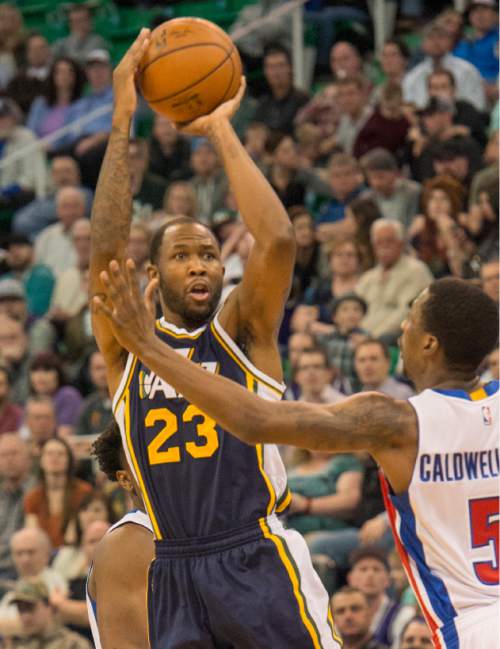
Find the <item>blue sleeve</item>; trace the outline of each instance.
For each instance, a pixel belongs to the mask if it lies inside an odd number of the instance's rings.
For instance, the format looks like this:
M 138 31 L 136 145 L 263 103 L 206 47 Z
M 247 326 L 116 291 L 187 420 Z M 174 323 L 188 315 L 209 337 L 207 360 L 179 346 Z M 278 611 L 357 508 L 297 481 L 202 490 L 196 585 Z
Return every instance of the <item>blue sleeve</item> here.
M 41 123 L 43 119 L 46 112 L 46 100 L 42 97 L 37 97 L 33 102 L 30 109 L 27 119 L 26 124 L 27 128 L 30 129 L 38 138 L 40 135 L 40 131 Z

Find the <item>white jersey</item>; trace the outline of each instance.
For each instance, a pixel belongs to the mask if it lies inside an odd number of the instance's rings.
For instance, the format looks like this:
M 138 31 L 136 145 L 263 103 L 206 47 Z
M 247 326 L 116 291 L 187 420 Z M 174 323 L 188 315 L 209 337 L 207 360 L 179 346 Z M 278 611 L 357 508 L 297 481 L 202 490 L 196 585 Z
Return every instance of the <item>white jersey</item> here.
M 135 524 L 146 528 L 153 534 L 152 524 L 147 514 L 139 510 L 132 510 L 123 516 L 119 521 L 109 528 L 106 534 L 111 534 L 114 530 L 127 524 Z M 87 580 L 86 594 L 87 608 L 90 626 L 94 642 L 95 649 L 102 649 L 97 621 L 97 602 L 91 598 L 88 588 L 88 583 L 92 570 L 91 565 Z
M 388 484 L 384 484 L 387 509 L 398 547 L 410 581 L 433 634 L 434 647 L 441 649 L 470 649 L 482 646 L 497 649 L 500 645 L 499 630 L 491 628 L 498 616 L 499 590 L 499 523 L 500 477 L 498 382 L 494 381 L 471 394 L 458 390 L 427 390 L 409 400 L 417 413 L 419 434 L 418 451 L 414 471 L 408 491 L 397 496 L 389 492 Z M 480 636 L 488 638 L 483 645 Z

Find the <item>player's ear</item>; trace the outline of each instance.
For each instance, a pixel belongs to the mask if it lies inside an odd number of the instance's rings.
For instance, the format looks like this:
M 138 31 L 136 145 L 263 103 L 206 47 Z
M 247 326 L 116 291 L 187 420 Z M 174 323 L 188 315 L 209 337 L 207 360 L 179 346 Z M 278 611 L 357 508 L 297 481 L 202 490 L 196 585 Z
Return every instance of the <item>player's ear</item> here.
M 157 279 L 159 276 L 159 271 L 157 266 L 151 263 L 148 263 L 146 269 L 148 277 L 149 282 L 153 279 Z
M 119 470 L 116 472 L 117 482 L 122 488 L 130 493 L 134 491 L 134 487 L 129 475 L 126 470 Z
M 423 343 L 424 342 L 423 346 L 422 353 L 427 356 L 431 356 L 435 354 L 439 347 L 439 343 L 436 337 L 430 334 L 425 334 Z

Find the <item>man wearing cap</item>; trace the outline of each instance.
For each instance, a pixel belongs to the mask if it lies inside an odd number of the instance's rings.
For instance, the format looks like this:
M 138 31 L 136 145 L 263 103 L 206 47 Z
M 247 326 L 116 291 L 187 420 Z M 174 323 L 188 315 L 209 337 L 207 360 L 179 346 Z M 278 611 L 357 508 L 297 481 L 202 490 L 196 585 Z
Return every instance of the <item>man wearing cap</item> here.
M 499 38 L 498 15 L 498 0 L 472 0 L 469 5 L 468 12 L 468 21 L 472 29 L 469 35 L 460 41 L 454 51 L 454 55 L 463 59 L 474 65 L 479 71 L 487 86 L 487 93 L 491 98 L 498 97 L 497 83 L 499 63 L 498 50 Z
M 446 29 L 437 23 L 433 23 L 425 30 L 422 48 L 427 57 L 423 61 L 408 72 L 403 79 L 402 87 L 405 101 L 413 103 L 420 108 L 426 105 L 428 99 L 427 78 L 432 71 L 442 67 L 453 72 L 456 82 L 457 98 L 470 100 L 478 110 L 486 110 L 486 99 L 482 79 L 476 67 L 463 59 L 454 56 L 450 53 L 453 45 L 452 38 Z
M 87 55 L 94 50 L 106 49 L 107 45 L 104 39 L 93 31 L 92 18 L 90 7 L 84 4 L 71 4 L 68 9 L 68 19 L 70 35 L 55 42 L 53 46 L 53 53 L 55 58 L 62 57 L 70 57 L 83 65 L 86 61 Z
M 38 317 L 43 316 L 49 307 L 55 282 L 54 275 L 48 266 L 34 263 L 34 253 L 32 241 L 25 235 L 21 234 L 10 234 L 4 244 L 6 255 L 5 261 L 8 271 L 1 279 L 13 279 L 21 282 L 24 288 L 28 312 L 29 316 Z
M 30 151 L 29 155 L 9 161 L 13 153 L 35 143 L 36 139 L 32 132 L 20 125 L 22 120 L 20 109 L 11 98 L 0 97 L 0 164 L 0 208 L 15 209 L 30 202 L 34 197 L 42 197 L 46 194 L 47 184 L 46 159 L 43 150 L 39 148 Z
M 94 49 L 87 54 L 85 60 L 85 71 L 90 89 L 89 93 L 70 106 L 67 123 L 78 122 L 74 131 L 59 139 L 61 149 L 75 157 L 79 164 L 84 185 L 93 189 L 97 181 L 99 171 L 112 125 L 112 107 L 113 101 L 111 60 L 108 51 L 104 49 Z M 106 112 L 97 116 L 89 122 L 79 125 L 78 121 L 87 116 L 98 109 L 102 109 Z M 107 106 L 110 110 L 105 111 Z
M 21 621 L 22 633 L 11 638 L 8 645 L 12 649 L 91 649 L 89 642 L 84 638 L 60 625 L 56 620 L 56 612 L 49 600 L 49 591 L 42 580 L 26 580 L 18 583 L 11 600 L 17 607 Z

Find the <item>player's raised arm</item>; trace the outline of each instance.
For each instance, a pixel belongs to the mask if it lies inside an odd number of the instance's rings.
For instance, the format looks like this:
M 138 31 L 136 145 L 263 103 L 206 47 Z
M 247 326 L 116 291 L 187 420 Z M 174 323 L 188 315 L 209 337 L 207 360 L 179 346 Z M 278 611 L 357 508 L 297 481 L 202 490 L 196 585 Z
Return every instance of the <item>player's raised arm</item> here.
M 237 342 L 243 342 L 247 353 L 258 367 L 277 378 L 281 378 L 281 367 L 275 345 L 275 339 L 281 321 L 284 305 L 289 293 L 295 256 L 295 241 L 292 227 L 284 206 L 267 180 L 248 154 L 231 126 L 230 119 L 238 107 L 245 89 L 245 82 L 242 78 L 242 85 L 236 97 L 222 105 L 211 114 L 196 120 L 189 126 L 188 132 L 208 137 L 218 152 L 244 221 L 255 241 L 247 263 L 242 281 L 230 296 L 220 315 L 221 324 Z M 244 333 L 248 334 L 243 341 Z
M 143 29 L 136 40 L 127 52 L 113 73 L 113 82 L 114 104 L 112 128 L 96 189 L 91 218 L 90 296 L 104 295 L 98 274 L 106 268 L 112 259 L 123 260 L 128 242 L 132 208 L 132 195 L 128 155 L 129 137 L 131 121 L 136 108 L 136 91 L 134 83 L 134 76 L 138 65 L 149 42 L 149 29 Z M 107 320 L 93 311 L 92 316 L 92 327 L 100 350 L 106 362 L 110 392 L 114 394 L 120 380 L 124 365 L 123 350 L 116 340 Z
M 415 412 L 407 402 L 399 402 L 379 393 L 366 393 L 354 396 L 335 406 L 327 406 L 298 402 L 273 402 L 265 400 L 223 377 L 210 374 L 182 357 L 154 335 L 154 311 L 152 298 L 156 285 L 152 282 L 146 290 L 145 299 L 141 294 L 133 263 L 128 259 L 125 273 L 116 262 L 111 262 L 109 271 L 101 274 L 108 298 L 107 306 L 99 299 L 95 300 L 96 310 L 108 317 L 117 338 L 123 346 L 140 358 L 144 364 L 225 428 L 247 443 L 270 443 L 287 444 L 310 449 L 337 452 L 368 451 L 377 459 L 385 470 L 394 488 L 403 490 L 407 485 L 415 457 L 417 428 Z

